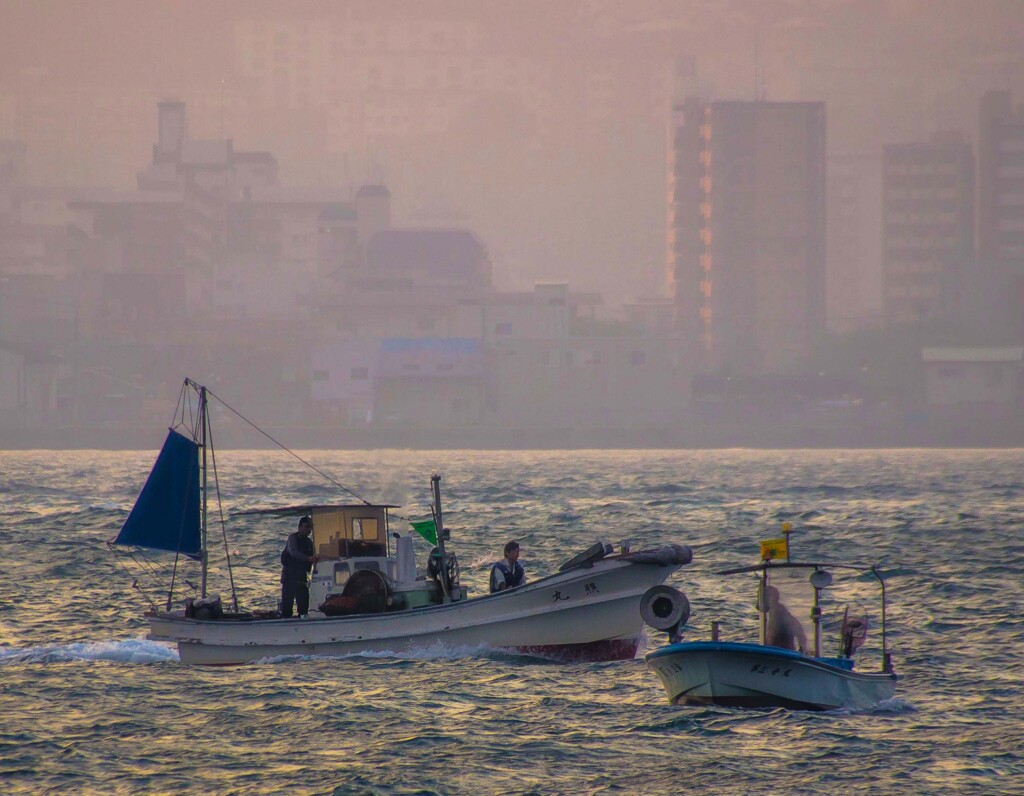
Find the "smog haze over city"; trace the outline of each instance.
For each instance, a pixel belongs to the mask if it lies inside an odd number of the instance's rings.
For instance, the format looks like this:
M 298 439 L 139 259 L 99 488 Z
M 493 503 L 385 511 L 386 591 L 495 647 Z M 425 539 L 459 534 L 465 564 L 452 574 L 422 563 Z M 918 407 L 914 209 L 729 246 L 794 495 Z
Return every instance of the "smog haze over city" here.
M 1024 6 L 1016 0 L 536 0 L 64 2 L 14 0 L 0 5 L 0 407 L 0 447 L 156 446 L 184 377 L 192 377 L 296 445 L 469 447 L 1006 445 L 1024 443 Z

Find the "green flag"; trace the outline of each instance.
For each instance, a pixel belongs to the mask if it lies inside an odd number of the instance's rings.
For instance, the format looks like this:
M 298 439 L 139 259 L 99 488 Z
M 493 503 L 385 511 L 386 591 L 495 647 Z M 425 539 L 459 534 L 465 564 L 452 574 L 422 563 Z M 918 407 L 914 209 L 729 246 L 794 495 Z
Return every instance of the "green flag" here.
M 437 538 L 436 525 L 433 519 L 422 521 L 410 521 L 414 531 L 419 534 L 430 543 L 437 546 Z

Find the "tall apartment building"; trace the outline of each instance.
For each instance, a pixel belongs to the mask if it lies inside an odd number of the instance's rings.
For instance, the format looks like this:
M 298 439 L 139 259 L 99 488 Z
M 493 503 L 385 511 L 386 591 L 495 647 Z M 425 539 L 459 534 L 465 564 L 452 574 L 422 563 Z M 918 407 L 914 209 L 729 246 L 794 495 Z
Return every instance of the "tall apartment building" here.
M 978 187 L 977 240 L 979 258 L 991 262 L 1001 261 L 1017 263 L 1024 274 L 1024 106 L 1012 107 L 1010 93 L 1005 91 L 994 91 L 986 94 L 981 100 L 978 157 Z
M 690 99 L 674 109 L 669 158 L 669 281 L 675 304 L 676 327 L 691 345 L 699 367 L 708 372 L 745 374 L 794 373 L 806 368 L 814 340 L 825 326 L 825 109 L 823 103 L 714 101 Z
M 872 154 L 836 155 L 828 157 L 827 200 L 827 324 L 830 331 L 842 333 L 878 327 L 881 321 L 881 277 L 882 263 L 880 227 L 882 210 L 880 201 L 882 176 L 881 152 L 877 151 Z
M 972 297 L 978 319 L 992 331 L 995 342 L 1015 343 L 1024 338 L 1024 106 L 1012 107 L 1010 92 L 994 91 L 984 95 L 980 103 L 979 126 L 976 233 L 978 256 Z
M 974 160 L 970 145 L 955 133 L 935 134 L 929 141 L 884 146 L 883 153 L 883 311 L 887 326 L 951 318 L 957 311 L 958 298 L 964 288 L 963 280 L 973 255 L 974 184 L 973 179 Z

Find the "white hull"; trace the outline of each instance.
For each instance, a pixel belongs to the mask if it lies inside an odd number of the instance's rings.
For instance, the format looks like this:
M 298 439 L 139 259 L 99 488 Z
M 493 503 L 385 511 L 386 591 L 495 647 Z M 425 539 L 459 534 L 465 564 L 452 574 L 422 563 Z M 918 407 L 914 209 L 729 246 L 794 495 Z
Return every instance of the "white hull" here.
M 659 676 L 672 704 L 711 704 L 739 707 L 783 707 L 814 710 L 825 710 L 841 708 L 862 709 L 894 696 L 897 677 L 893 672 L 861 673 L 792 651 L 752 644 L 721 642 L 685 642 L 669 645 L 647 654 L 647 663 Z
M 634 657 L 641 635 L 640 598 L 648 588 L 661 583 L 682 564 L 641 563 L 610 557 L 594 564 L 546 577 L 509 591 L 453 603 L 390 613 L 302 619 L 239 619 L 199 620 L 175 614 L 149 614 L 150 639 L 177 642 L 181 661 L 188 664 L 239 664 L 277 656 L 300 655 L 334 656 L 364 652 L 405 651 L 437 645 L 483 647 L 548 655 L 562 659 L 611 660 Z

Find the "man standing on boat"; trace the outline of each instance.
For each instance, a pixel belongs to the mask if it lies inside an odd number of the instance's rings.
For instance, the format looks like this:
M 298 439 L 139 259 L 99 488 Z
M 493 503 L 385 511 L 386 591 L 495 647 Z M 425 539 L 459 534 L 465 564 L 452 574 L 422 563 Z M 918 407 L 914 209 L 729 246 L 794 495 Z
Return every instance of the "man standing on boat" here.
M 774 646 L 807 654 L 809 649 L 807 635 L 801 623 L 784 604 L 776 587 L 768 586 L 766 590 L 768 614 L 765 642 L 767 646 Z
M 308 575 L 313 565 L 318 561 L 311 538 L 313 523 L 310 516 L 303 516 L 298 522 L 298 529 L 288 536 L 286 545 L 281 555 L 282 570 L 281 579 L 282 588 L 280 610 L 282 618 L 290 618 L 292 614 L 292 606 L 294 601 L 299 617 L 309 614 L 309 598 Z
M 504 548 L 504 558 L 493 565 L 490 577 L 490 592 L 494 593 L 508 588 L 512 588 L 521 585 L 525 582 L 525 572 L 523 566 L 519 563 L 520 547 L 517 541 L 509 541 Z

